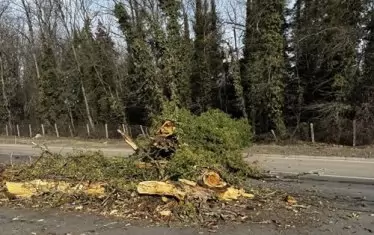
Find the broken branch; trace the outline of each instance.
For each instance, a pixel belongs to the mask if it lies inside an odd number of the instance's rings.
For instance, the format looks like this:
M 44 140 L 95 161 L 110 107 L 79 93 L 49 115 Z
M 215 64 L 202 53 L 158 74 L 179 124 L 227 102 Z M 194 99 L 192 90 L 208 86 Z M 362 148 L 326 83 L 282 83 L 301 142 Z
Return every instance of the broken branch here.
M 135 151 L 137 151 L 139 148 L 136 144 L 132 139 L 132 138 L 125 133 L 118 129 L 117 132 L 120 133 L 126 143 Z

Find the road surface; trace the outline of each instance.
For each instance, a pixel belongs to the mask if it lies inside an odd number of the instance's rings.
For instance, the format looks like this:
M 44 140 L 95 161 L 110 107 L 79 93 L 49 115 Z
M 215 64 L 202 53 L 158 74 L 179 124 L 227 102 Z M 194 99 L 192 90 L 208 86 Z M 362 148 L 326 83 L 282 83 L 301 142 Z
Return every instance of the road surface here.
M 257 154 L 255 155 L 247 154 L 246 159 L 250 162 L 258 161 L 261 166 L 262 166 L 271 173 L 278 174 L 304 174 L 308 177 L 321 178 L 331 178 L 351 180 L 370 181 L 374 182 L 374 159 L 359 158 L 332 157 L 297 155 L 286 155 L 264 154 Z
M 245 157 L 248 162 L 258 162 L 260 166 L 274 174 L 306 174 L 305 177 L 322 179 L 331 178 L 341 179 L 342 178 L 352 181 L 372 181 L 374 184 L 374 159 L 360 158 L 327 157 L 291 155 L 257 154 L 244 153 Z M 36 156 L 40 154 L 41 150 L 30 145 L 15 145 L 10 144 L 6 145 L 0 145 L 0 162 L 9 162 L 11 154 L 13 156 L 13 160 L 17 162 L 17 156 Z M 133 152 L 130 148 L 115 148 L 107 147 L 105 148 L 78 148 L 76 149 L 91 150 L 101 150 L 105 155 L 112 156 L 127 156 Z M 71 152 L 75 149 L 71 147 L 52 146 L 48 146 L 49 150 L 56 153 L 64 153 Z

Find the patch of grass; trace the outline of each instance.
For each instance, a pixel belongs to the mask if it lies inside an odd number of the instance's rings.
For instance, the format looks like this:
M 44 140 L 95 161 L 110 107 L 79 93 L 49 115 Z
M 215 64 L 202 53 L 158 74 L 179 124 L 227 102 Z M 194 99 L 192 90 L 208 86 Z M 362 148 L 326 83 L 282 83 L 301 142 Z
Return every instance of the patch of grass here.
M 34 142 L 40 144 L 45 144 L 49 146 L 70 146 L 86 148 L 106 148 L 110 147 L 114 148 L 121 147 L 125 147 L 122 139 L 92 139 L 76 137 L 60 137 L 60 138 L 48 136 L 39 139 L 24 137 L 8 136 L 0 136 L 0 144 L 17 144 L 30 145 Z
M 110 187 L 114 187 L 120 189 L 129 188 L 129 184 L 136 183 L 140 181 L 149 179 L 157 176 L 157 172 L 156 169 L 144 169 L 136 167 L 135 159 L 131 158 L 117 157 L 106 157 L 99 151 L 85 152 L 81 151 L 77 151 L 66 155 L 44 153 L 44 156 L 41 156 L 39 161 L 32 166 L 26 165 L 18 165 L 11 169 L 12 174 L 6 174 L 10 180 L 23 181 L 37 179 L 52 179 L 69 181 L 74 182 L 84 181 L 99 182 L 105 182 Z

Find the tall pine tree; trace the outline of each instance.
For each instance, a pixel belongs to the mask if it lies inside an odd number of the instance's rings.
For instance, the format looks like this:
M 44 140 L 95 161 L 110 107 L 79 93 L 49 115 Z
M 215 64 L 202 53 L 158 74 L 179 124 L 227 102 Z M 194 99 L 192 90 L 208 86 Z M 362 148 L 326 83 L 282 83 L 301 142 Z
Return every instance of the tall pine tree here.
M 362 97 L 362 102 L 368 102 L 369 97 L 374 97 L 374 42 L 374 6 L 373 8 L 370 12 L 370 20 L 366 28 L 367 32 L 367 43 L 364 52 L 364 60 L 363 75 L 362 80 L 360 86 Z
M 193 103 L 192 110 L 198 113 L 205 111 L 210 108 L 215 108 L 222 107 L 222 101 L 220 101 L 222 94 L 220 94 L 222 87 L 225 83 L 223 80 L 226 76 L 223 76 L 223 57 L 220 46 L 221 46 L 221 38 L 218 15 L 217 12 L 215 0 L 197 0 L 196 2 L 194 31 L 195 31 L 194 51 L 193 62 L 194 60 L 192 79 L 192 93 L 197 95 L 193 95 Z
M 65 88 L 63 84 L 61 76 L 57 70 L 57 64 L 55 55 L 51 43 L 51 41 L 42 31 L 41 36 L 41 50 L 39 58 L 40 72 L 40 79 L 41 80 L 37 81 L 39 91 L 38 96 L 38 116 L 39 120 L 46 124 L 51 126 L 58 121 L 65 122 L 69 120 L 66 114 L 66 107 L 64 103 L 63 94 Z
M 140 118 L 143 123 L 149 121 L 152 116 L 159 113 L 165 101 L 165 98 L 163 94 L 163 84 L 161 84 L 160 79 L 157 75 L 157 69 L 155 59 L 153 56 L 150 44 L 147 37 L 149 32 L 146 31 L 147 20 L 149 19 L 147 11 L 136 1 L 131 1 L 131 6 L 129 10 L 121 3 L 115 4 L 115 15 L 118 20 L 120 27 L 126 38 L 128 53 L 128 77 L 125 85 L 129 87 L 130 93 L 127 98 L 128 103 L 126 105 L 128 108 L 129 118 L 138 122 Z
M 275 128 L 282 137 L 286 131 L 283 114 L 284 102 L 284 79 L 285 73 L 284 48 L 284 42 L 282 30 L 283 20 L 284 0 L 255 0 L 253 1 L 247 1 L 247 12 L 246 27 L 244 60 L 245 66 L 245 71 L 243 75 L 243 79 L 248 109 L 251 110 L 251 118 L 253 123 L 258 125 L 257 129 L 261 132 L 268 132 L 271 128 Z
M 296 4 L 296 14 L 294 28 L 293 44 L 295 56 L 295 77 L 299 80 L 303 93 L 303 103 L 304 107 L 302 118 L 305 121 L 310 121 L 314 119 L 319 127 L 330 132 L 335 141 L 340 141 L 344 126 L 353 115 L 352 92 L 358 77 L 357 50 L 359 38 L 363 1 L 348 0 L 343 2 L 334 0 L 319 1 L 315 0 L 299 0 Z
M 187 40 L 189 36 L 183 35 L 182 24 L 179 22 L 183 19 L 181 14 L 182 6 L 181 2 L 177 0 L 160 0 L 160 5 L 166 16 L 166 37 L 162 43 L 161 47 L 164 48 L 161 58 L 161 75 L 163 78 L 162 82 L 166 87 L 166 97 L 170 100 L 181 106 L 186 107 L 190 104 L 189 100 L 190 98 L 190 63 L 188 62 L 189 58 L 190 45 Z

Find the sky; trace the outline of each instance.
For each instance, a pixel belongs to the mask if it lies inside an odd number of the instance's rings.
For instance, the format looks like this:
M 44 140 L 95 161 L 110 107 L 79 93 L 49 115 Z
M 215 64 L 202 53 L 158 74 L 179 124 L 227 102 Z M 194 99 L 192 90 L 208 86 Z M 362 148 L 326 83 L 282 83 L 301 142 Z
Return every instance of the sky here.
M 223 22 L 227 22 L 231 20 L 236 16 L 238 23 L 244 23 L 245 19 L 245 12 L 246 12 L 245 8 L 246 0 L 216 0 L 217 8 L 219 15 Z M 119 33 L 115 28 L 116 26 L 118 29 L 118 25 L 116 23 L 116 19 L 111 15 L 111 11 L 113 8 L 114 0 L 92 0 L 92 7 L 101 10 L 99 11 L 104 13 L 98 17 L 105 19 L 104 22 L 108 22 L 108 26 L 112 30 L 114 30 Z M 224 39 L 231 41 L 233 40 L 232 25 L 224 24 L 223 26 L 224 35 Z M 194 0 L 183 0 L 187 4 L 190 12 L 193 12 L 193 4 Z M 288 7 L 292 7 L 296 0 L 285 0 Z
M 217 8 L 219 16 L 223 23 L 222 32 L 223 30 L 223 40 L 233 43 L 234 39 L 233 30 L 233 24 L 227 24 L 227 22 L 232 22 L 233 20 L 244 25 L 246 8 L 246 0 L 216 0 Z M 107 28 L 111 31 L 112 35 L 111 35 L 114 40 L 120 47 L 124 42 L 124 37 L 120 31 L 116 19 L 113 15 L 113 9 L 115 0 L 84 0 L 87 4 L 87 6 L 90 11 L 95 17 L 96 22 L 92 25 L 97 25 L 97 21 L 101 20 Z M 16 12 L 23 14 L 21 7 L 21 0 L 0 0 L 0 2 L 7 1 L 12 2 L 12 9 Z M 193 14 L 194 8 L 194 0 L 183 0 L 187 5 L 189 12 Z M 244 28 L 236 26 L 238 38 L 238 42 L 242 41 L 244 34 Z M 288 8 L 289 7 L 293 6 L 296 0 L 286 0 Z M 78 0 L 61 0 L 67 2 L 74 3 L 78 2 Z M 71 9 L 72 17 L 77 17 L 73 9 Z M 27 0 L 26 1 L 32 2 L 36 0 Z M 116 0 L 120 2 L 125 0 Z M 96 28 L 93 26 L 93 30 Z M 190 25 L 192 25 L 191 21 Z

